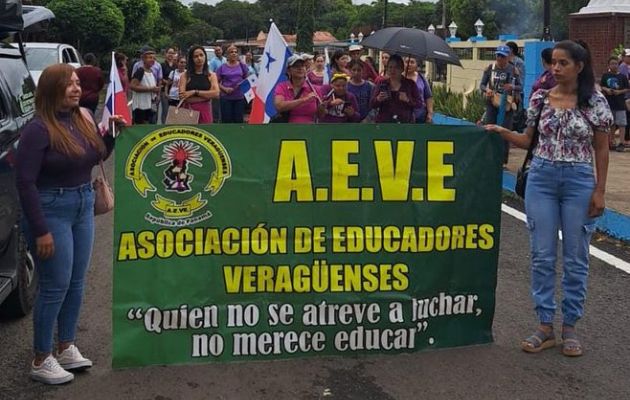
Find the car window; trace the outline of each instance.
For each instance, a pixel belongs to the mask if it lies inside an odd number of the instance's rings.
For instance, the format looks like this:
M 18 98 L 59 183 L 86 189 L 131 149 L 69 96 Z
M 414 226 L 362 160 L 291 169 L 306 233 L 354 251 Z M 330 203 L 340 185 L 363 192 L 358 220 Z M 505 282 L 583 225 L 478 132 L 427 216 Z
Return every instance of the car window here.
M 63 63 L 71 63 L 72 61 L 72 60 L 69 49 L 65 48 L 62 52 L 62 57 Z
M 8 117 L 7 111 L 4 103 L 0 98 L 0 122 L 3 121 L 5 121 Z
M 2 58 L 0 61 L 0 66 L 2 73 L 4 82 L 10 94 L 8 97 L 13 104 L 12 108 L 16 110 L 22 116 L 28 115 L 34 113 L 35 88 L 29 73 L 21 58 Z
M 31 70 L 40 71 L 44 69 L 48 66 L 53 64 L 58 63 L 58 53 L 56 49 L 42 48 L 32 48 L 28 47 L 25 49 L 26 53 L 27 64 Z
M 76 52 L 72 49 L 68 48 L 67 50 L 70 56 L 71 62 L 74 63 L 79 63 L 79 60 Z

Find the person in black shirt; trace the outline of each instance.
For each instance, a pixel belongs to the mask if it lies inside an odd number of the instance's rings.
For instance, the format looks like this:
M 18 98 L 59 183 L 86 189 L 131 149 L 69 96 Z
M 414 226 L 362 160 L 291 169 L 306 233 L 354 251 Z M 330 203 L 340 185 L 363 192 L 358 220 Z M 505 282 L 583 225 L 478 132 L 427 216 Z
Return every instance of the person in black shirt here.
M 162 91 L 160 95 L 160 107 L 161 105 L 160 119 L 161 123 L 165 123 L 166 118 L 168 111 L 168 92 L 167 88 L 171 83 L 168 79 L 172 71 L 177 69 L 177 51 L 172 47 L 166 48 L 165 56 L 165 60 L 162 64 L 161 62 L 164 84 L 162 87 Z
M 624 74 L 619 73 L 619 68 L 617 57 L 609 57 L 609 71 L 603 74 L 600 83 L 602 91 L 604 94 L 614 115 L 615 124 L 619 131 L 619 143 L 615 146 L 615 135 L 613 130 L 609 137 L 609 146 L 611 150 L 615 149 L 623 152 L 626 146 L 630 146 L 629 142 L 624 141 L 625 128 L 627 124 L 626 115 L 625 96 L 630 90 L 628 79 Z

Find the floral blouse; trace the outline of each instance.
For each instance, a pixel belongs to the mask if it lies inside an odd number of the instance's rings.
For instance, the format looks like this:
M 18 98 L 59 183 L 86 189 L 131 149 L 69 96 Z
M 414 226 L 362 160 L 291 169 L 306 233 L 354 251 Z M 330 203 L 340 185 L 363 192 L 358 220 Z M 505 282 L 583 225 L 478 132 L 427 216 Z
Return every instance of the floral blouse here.
M 594 131 L 609 132 L 613 121 L 613 115 L 605 98 L 600 92 L 595 91 L 589 101 L 589 106 L 585 108 L 561 109 L 553 108 L 550 104 L 547 96 L 548 90 L 540 89 L 532 95 L 527 113 L 527 126 L 532 127 L 536 124 L 536 120 L 542 105 L 542 113 L 538 127 L 539 131 L 539 140 L 533 154 L 538 157 L 552 161 L 577 162 L 592 163 L 593 159 L 593 139 Z

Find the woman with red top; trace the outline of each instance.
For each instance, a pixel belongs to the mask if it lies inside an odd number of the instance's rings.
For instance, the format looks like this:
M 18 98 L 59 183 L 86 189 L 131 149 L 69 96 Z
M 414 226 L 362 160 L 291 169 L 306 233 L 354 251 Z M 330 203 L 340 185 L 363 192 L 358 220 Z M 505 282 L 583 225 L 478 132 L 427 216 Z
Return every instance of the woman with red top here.
M 199 111 L 199 124 L 207 124 L 212 123 L 211 100 L 219 98 L 219 86 L 216 75 L 213 73 L 209 72 L 205 49 L 200 46 L 194 46 L 188 52 L 187 61 L 187 70 L 181 74 L 179 84 L 179 93 L 180 99 L 184 101 L 184 107 Z
M 304 56 L 295 54 L 288 58 L 287 69 L 288 80 L 280 83 L 276 86 L 274 94 L 274 103 L 276 110 L 280 113 L 288 113 L 288 123 L 302 123 L 306 124 L 315 123 L 318 111 L 317 102 L 320 96 L 316 88 L 306 80 L 306 68 Z
M 85 65 L 76 69 L 76 73 L 81 83 L 82 93 L 79 106 L 87 108 L 93 113 L 95 113 L 99 99 L 99 94 L 105 83 L 101 69 L 97 65 L 97 61 L 96 56 L 92 53 L 87 53 L 84 57 Z
M 314 69 L 308 72 L 307 77 L 310 83 L 316 86 L 322 86 L 324 83 L 324 76 L 326 72 L 325 69 L 325 59 L 324 55 L 320 54 L 316 54 L 314 58 Z
M 375 90 L 370 103 L 372 108 L 379 108 L 376 118 L 377 123 L 415 123 L 414 109 L 422 107 L 422 105 L 417 85 L 413 80 L 403 77 L 404 62 L 401 56 L 395 54 L 390 57 L 387 64 L 387 77 L 380 80 Z
M 334 73 L 343 73 L 349 75 L 350 73 L 346 67 L 349 62 L 349 60 L 346 61 L 346 55 L 343 51 L 339 50 L 333 54 L 331 61 L 331 71 L 334 75 Z

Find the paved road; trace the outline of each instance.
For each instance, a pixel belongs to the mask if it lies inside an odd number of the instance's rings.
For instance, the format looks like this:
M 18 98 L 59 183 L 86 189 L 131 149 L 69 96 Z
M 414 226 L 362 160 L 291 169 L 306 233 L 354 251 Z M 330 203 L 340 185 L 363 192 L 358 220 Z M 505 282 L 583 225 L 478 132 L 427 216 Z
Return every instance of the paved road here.
M 596 260 L 592 260 L 587 314 L 579 326 L 586 353 L 579 359 L 570 359 L 561 355 L 559 349 L 532 355 L 519 351 L 518 342 L 536 326 L 528 293 L 528 239 L 523 223 L 503 213 L 494 337 L 496 342 L 489 345 L 416 353 L 411 355 L 314 358 L 286 361 L 159 367 L 111 371 L 111 336 L 112 264 L 110 256 L 112 245 L 112 215 L 98 217 L 95 251 L 79 331 L 80 347 L 95 363 L 95 368 L 77 376 L 73 383 L 59 387 L 48 387 L 30 381 L 27 376 L 32 329 L 30 319 L 0 321 L 0 399 L 92 399 L 96 400 L 241 399 L 350 399 L 365 400 L 412 399 L 630 399 L 630 343 L 628 332 L 630 325 L 630 275 Z

